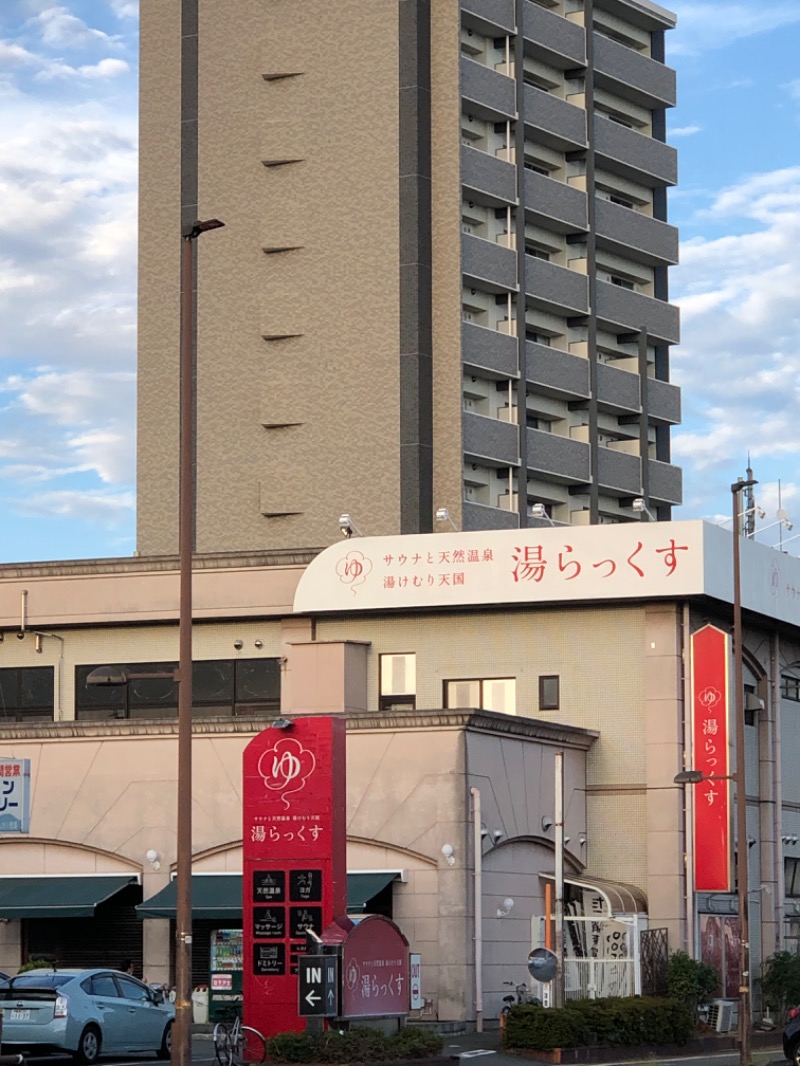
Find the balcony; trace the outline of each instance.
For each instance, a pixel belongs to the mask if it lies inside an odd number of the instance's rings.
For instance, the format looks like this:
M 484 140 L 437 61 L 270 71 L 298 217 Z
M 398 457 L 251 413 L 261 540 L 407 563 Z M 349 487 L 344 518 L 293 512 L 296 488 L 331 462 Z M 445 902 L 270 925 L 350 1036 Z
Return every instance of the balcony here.
M 525 169 L 524 174 L 524 190 L 526 218 L 547 228 L 560 232 L 586 231 L 588 227 L 586 194 L 581 190 L 533 171 Z
M 595 31 L 594 46 L 595 84 L 597 88 L 605 89 L 642 107 L 650 110 L 676 106 L 676 77 L 673 69 Z
M 515 89 L 515 81 L 509 77 L 472 60 L 462 56 L 460 61 L 461 81 L 461 93 L 466 110 L 472 110 L 490 121 L 496 121 L 499 116 L 514 118 L 516 114 Z
M 514 32 L 515 26 L 514 0 L 461 0 L 461 8 L 465 15 L 465 23 L 488 36 L 500 36 L 497 32 L 498 28 L 510 33 Z
M 514 378 L 518 377 L 518 339 L 514 336 L 471 323 L 462 323 L 462 361 L 466 370 L 488 370 L 501 377 Z
M 482 286 L 498 293 L 517 289 L 517 272 L 516 253 L 508 248 L 485 239 L 462 232 L 462 270 L 468 286 L 471 281 L 479 282 Z
M 524 123 L 535 139 L 541 143 L 560 150 L 573 150 L 585 147 L 587 143 L 586 112 L 581 108 L 567 102 L 558 97 L 529 85 L 524 85 Z
M 603 446 L 598 448 L 598 460 L 597 483 L 602 491 L 615 495 L 638 495 L 641 491 L 641 461 L 638 455 L 633 455 Z
M 623 257 L 630 257 L 642 263 L 653 266 L 678 263 L 679 250 L 678 230 L 666 223 L 642 214 L 634 210 L 597 197 L 595 203 L 598 247 L 603 248 Z
M 467 189 L 472 189 L 488 198 L 497 207 L 517 203 L 516 169 L 514 165 L 474 148 L 461 145 L 461 183 Z
M 528 472 L 542 473 L 552 480 L 566 484 L 588 484 L 590 480 L 590 445 L 545 431 L 527 429 Z
M 653 187 L 675 185 L 677 181 L 677 152 L 671 146 L 628 128 L 601 115 L 596 115 L 594 122 L 594 143 L 597 166 L 633 181 Z
M 467 461 L 477 460 L 489 460 L 493 463 L 505 466 L 517 466 L 520 460 L 519 453 L 519 430 L 517 425 L 486 416 L 463 412 L 462 417 L 462 449 Z
M 586 67 L 585 31 L 583 27 L 534 3 L 526 3 L 524 7 L 523 24 L 524 46 L 525 54 L 551 66 L 562 69 Z
M 680 337 L 678 308 L 668 303 L 598 279 L 596 283 L 597 293 L 597 319 L 599 327 L 613 333 L 637 332 L 643 329 L 649 338 L 658 343 L 674 344 L 678 342 Z
M 525 287 L 529 305 L 537 307 L 550 313 L 577 315 L 588 313 L 588 280 L 586 275 L 541 259 L 530 256 L 525 256 Z
M 653 424 L 672 425 L 679 424 L 681 420 L 681 395 L 679 387 L 668 382 L 653 378 L 647 378 L 646 383 L 647 410 L 648 418 Z
M 649 498 L 651 503 L 679 505 L 682 501 L 682 473 L 681 468 L 655 460 L 649 460 L 648 465 L 649 489 Z
M 590 392 L 588 360 L 538 343 L 526 342 L 526 380 L 539 393 L 563 399 L 588 399 Z
M 597 393 L 598 405 L 602 410 L 615 414 L 626 414 L 637 413 L 641 410 L 640 393 L 640 379 L 638 374 L 623 370 L 604 363 L 597 363 Z
M 464 531 L 519 528 L 519 516 L 517 512 L 475 503 L 464 500 L 462 504 L 462 527 Z

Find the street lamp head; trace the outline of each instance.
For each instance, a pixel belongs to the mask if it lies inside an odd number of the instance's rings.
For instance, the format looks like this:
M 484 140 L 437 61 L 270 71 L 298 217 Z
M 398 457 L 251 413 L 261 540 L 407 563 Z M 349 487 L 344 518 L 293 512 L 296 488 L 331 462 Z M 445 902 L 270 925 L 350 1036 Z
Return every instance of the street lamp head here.
M 214 218 L 206 220 L 198 220 L 189 226 L 185 227 L 182 235 L 186 239 L 194 240 L 203 233 L 207 231 L 224 227 L 225 223 L 218 219 Z
M 85 682 L 87 686 L 102 687 L 118 687 L 127 684 L 129 677 L 127 672 L 123 666 L 100 666 L 91 671 L 87 676 Z
M 682 771 L 675 775 L 673 779 L 674 783 L 679 785 L 686 784 L 696 784 L 701 782 L 704 778 L 703 773 L 698 770 L 688 769 Z
M 752 478 L 747 480 L 743 479 L 731 484 L 731 492 L 734 494 L 738 494 L 743 489 L 752 487 L 758 484 L 758 480 Z

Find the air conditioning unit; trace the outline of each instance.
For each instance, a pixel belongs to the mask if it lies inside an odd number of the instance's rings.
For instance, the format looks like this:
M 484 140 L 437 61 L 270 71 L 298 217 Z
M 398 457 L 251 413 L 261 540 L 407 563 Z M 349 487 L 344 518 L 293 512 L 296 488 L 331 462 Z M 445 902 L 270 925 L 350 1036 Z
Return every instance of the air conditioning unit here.
M 718 1033 L 725 1033 L 729 1032 L 733 1029 L 735 1020 L 735 1004 L 722 999 L 715 999 L 709 1009 L 708 1021 L 711 1028 Z

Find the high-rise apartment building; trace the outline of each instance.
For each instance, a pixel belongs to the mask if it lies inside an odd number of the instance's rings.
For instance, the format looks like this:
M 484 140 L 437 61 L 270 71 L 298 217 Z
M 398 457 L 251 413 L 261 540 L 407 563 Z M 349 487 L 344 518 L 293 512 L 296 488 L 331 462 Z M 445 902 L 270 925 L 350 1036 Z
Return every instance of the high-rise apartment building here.
M 234 0 L 224 3 L 141 1 L 139 551 L 146 554 L 174 551 L 177 540 L 179 222 L 218 216 L 226 228 L 202 238 L 197 248 L 197 548 L 203 552 L 322 546 L 337 538 L 343 511 L 368 534 L 430 531 L 440 507 L 463 529 L 517 527 L 550 521 L 583 524 L 668 516 L 681 497 L 681 471 L 670 463 L 670 428 L 680 416 L 679 390 L 669 382 L 669 347 L 678 340 L 678 312 L 668 301 L 667 270 L 677 259 L 677 231 L 667 224 L 666 189 L 676 181 L 676 152 L 665 143 L 665 112 L 675 101 L 675 75 L 664 63 L 664 33 L 675 23 L 672 14 L 648 0 Z

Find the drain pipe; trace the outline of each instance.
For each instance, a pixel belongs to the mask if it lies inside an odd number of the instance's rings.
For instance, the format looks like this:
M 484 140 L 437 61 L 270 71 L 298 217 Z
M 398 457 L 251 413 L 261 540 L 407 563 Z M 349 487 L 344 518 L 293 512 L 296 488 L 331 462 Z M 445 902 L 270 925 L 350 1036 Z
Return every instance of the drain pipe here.
M 475 976 L 475 1025 L 477 1033 L 483 1033 L 483 993 L 482 970 L 483 943 L 482 934 L 482 870 L 481 801 L 480 790 L 472 786 L 470 793 L 472 797 L 473 815 L 474 879 L 474 954 Z

